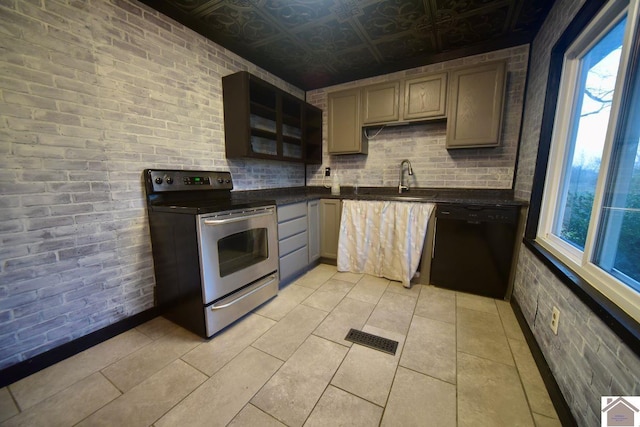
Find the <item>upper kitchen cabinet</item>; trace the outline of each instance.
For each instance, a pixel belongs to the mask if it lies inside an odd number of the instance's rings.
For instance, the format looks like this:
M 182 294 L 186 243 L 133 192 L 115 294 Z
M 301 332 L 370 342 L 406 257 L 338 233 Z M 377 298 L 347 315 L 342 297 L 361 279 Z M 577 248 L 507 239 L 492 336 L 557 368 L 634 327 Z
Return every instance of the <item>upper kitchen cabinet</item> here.
M 362 90 L 363 114 L 363 125 L 399 121 L 399 109 L 400 81 L 393 81 L 364 87 Z
M 227 158 L 241 158 L 245 157 L 311 163 L 321 163 L 322 147 L 322 114 L 321 110 L 246 72 L 242 71 L 222 78 L 225 133 L 225 148 Z
M 402 118 L 405 120 L 417 120 L 444 117 L 446 113 L 447 73 L 442 73 L 404 80 L 404 97 Z
M 398 80 L 362 87 L 362 103 L 363 125 L 393 124 L 402 124 L 406 122 L 424 120 L 444 117 L 446 112 L 445 107 L 446 103 L 447 73 L 432 74 L 415 78 Z
M 446 149 L 464 148 L 494 147 L 499 145 L 506 80 L 506 66 L 504 61 L 475 65 L 450 72 L 450 84 L 448 98 Z
M 360 114 L 361 108 L 361 88 L 356 88 L 347 90 L 328 93 L 328 152 L 331 154 L 344 154 L 367 153 L 367 141 L 362 139 L 362 123 Z

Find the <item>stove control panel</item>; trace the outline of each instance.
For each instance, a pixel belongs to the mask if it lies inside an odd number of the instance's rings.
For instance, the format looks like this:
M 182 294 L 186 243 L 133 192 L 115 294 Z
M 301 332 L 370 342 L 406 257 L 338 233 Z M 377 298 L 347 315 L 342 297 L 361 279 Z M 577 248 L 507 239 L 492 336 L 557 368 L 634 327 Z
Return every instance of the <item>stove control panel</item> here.
M 144 171 L 145 181 L 148 193 L 183 191 L 212 190 L 229 190 L 233 189 L 233 185 L 230 172 L 220 171 L 203 171 L 181 170 L 162 170 L 148 169 Z

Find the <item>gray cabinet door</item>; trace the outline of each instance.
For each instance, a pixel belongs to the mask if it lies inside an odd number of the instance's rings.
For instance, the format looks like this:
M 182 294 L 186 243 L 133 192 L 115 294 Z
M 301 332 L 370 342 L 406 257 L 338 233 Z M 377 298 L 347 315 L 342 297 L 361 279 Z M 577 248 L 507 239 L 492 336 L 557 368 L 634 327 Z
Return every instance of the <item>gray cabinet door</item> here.
M 325 258 L 333 259 L 337 259 L 338 243 L 341 213 L 341 201 L 338 199 L 322 199 L 320 202 L 320 221 L 321 225 L 320 232 L 320 255 Z
M 459 148 L 492 147 L 499 145 L 505 87 L 505 62 L 501 61 L 477 65 L 457 70 L 450 73 L 450 87 L 448 101 L 446 144 L 446 149 Z
M 446 103 L 447 73 L 430 75 L 411 79 L 404 80 L 404 102 L 403 119 L 408 120 L 413 120 L 439 117 L 443 117 L 446 112 Z
M 308 213 L 307 217 L 308 221 L 308 241 L 309 263 L 312 263 L 320 258 L 320 200 L 313 200 L 308 202 Z
M 367 125 L 372 124 L 394 122 L 399 120 L 399 107 L 400 81 L 393 81 L 364 87 L 362 90 L 363 113 L 363 124 Z
M 361 103 L 361 93 L 359 88 L 342 91 L 329 93 L 328 96 L 328 150 L 329 154 L 342 154 L 367 153 L 367 142 L 362 140 L 361 129 L 362 125 L 360 115 Z

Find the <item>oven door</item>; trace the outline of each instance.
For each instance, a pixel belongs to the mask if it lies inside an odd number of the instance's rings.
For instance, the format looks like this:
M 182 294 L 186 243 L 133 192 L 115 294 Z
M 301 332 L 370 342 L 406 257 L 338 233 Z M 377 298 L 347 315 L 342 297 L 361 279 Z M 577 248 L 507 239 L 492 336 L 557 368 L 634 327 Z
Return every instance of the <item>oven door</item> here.
M 275 205 L 260 208 L 248 209 L 201 215 L 198 222 L 198 235 L 200 250 L 200 265 L 202 281 L 203 303 L 208 304 L 278 270 L 277 223 Z

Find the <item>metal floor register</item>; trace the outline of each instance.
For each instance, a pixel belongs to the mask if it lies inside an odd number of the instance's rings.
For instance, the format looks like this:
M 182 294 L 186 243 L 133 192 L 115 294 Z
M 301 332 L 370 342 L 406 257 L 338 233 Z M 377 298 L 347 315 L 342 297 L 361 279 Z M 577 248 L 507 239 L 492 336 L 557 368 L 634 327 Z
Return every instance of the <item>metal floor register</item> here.
M 393 355 L 395 355 L 398 346 L 398 342 L 358 330 L 350 329 L 344 340 L 350 341 L 373 349 L 374 349 Z

